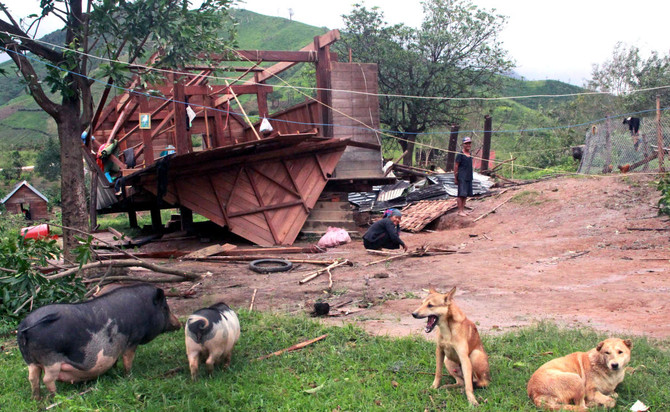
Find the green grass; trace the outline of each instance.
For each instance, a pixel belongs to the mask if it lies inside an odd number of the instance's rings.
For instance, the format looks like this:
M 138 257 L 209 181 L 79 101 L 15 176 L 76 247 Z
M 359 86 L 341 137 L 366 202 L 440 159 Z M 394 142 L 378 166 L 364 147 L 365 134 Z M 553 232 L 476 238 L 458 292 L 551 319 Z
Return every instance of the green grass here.
M 98 217 L 99 230 L 104 230 L 111 227 L 132 238 L 139 235 L 142 229 L 132 228 L 129 226 L 128 215 L 125 213 L 113 213 L 99 216 Z M 145 226 L 151 226 L 151 217 L 150 212 L 146 211 L 137 212 L 137 219 L 139 228 L 143 228 Z M 165 225 L 171 218 L 172 214 L 179 214 L 178 209 L 165 209 L 161 211 L 161 222 Z M 193 213 L 193 222 L 201 222 L 209 220 L 199 214 Z
M 526 190 L 519 193 L 512 197 L 511 202 L 519 204 L 522 204 L 530 206 L 538 205 L 543 203 L 547 201 L 540 192 L 532 190 Z
M 338 410 L 359 411 L 376 410 L 380 411 L 465 410 L 469 408 L 465 395 L 456 389 L 430 389 L 434 367 L 434 343 L 419 337 L 400 338 L 374 337 L 353 326 L 326 327 L 306 317 L 252 313 L 244 310 L 240 313 L 242 335 L 235 349 L 230 370 L 217 369 L 211 377 L 205 376 L 203 368 L 198 382 L 191 383 L 185 354 L 183 333 L 177 332 L 163 335 L 138 349 L 132 374 L 124 377 L 120 364 L 94 381 L 77 384 L 58 383 L 58 394 L 55 399 L 36 402 L 31 400 L 26 367 L 15 345 L 6 346 L 0 357 L 1 410 L 36 410 L 57 401 L 63 401 L 59 410 L 152 411 L 261 411 L 327 411 Z M 482 411 L 535 411 L 525 391 L 527 381 L 534 370 L 548 360 L 571 352 L 588 350 L 606 336 L 587 330 L 564 330 L 549 324 L 540 325 L 499 336 L 483 336 L 484 344 L 490 356 L 492 383 L 489 388 L 475 391 Z M 668 342 L 652 342 L 644 338 L 633 338 L 634 345 L 631 366 L 636 369 L 618 388 L 619 398 L 616 410 L 627 410 L 638 398 L 654 410 L 668 410 L 670 406 L 670 389 L 666 384 L 670 376 Z M 326 333 L 328 337 L 301 350 L 259 361 L 258 357 Z M 83 396 L 77 394 L 90 388 L 94 388 Z

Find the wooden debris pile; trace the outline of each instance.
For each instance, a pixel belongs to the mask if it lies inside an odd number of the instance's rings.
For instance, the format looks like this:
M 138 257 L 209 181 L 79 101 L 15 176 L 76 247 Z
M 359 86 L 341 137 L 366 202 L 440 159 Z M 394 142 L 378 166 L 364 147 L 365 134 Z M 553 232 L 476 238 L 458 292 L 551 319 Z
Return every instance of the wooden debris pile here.
M 444 199 L 442 200 L 424 200 L 410 205 L 403 209 L 403 217 L 400 225 L 401 229 L 407 231 L 415 233 L 420 231 L 436 219 L 448 212 L 457 208 L 457 204 L 455 199 Z
M 467 253 L 465 252 L 458 252 L 458 250 L 435 247 L 433 247 L 427 244 L 425 244 L 412 251 L 402 252 L 392 252 L 381 250 L 382 251 L 374 250 L 367 250 L 367 253 L 386 256 L 385 258 L 367 263 L 363 266 L 369 266 L 402 258 L 444 255 L 458 253 Z

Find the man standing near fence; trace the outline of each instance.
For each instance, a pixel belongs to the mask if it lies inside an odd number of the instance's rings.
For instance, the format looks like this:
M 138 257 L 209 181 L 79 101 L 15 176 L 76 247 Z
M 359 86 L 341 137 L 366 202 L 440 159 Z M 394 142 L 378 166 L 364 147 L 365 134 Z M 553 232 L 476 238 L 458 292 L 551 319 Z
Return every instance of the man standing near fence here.
M 466 200 L 468 196 L 473 196 L 472 182 L 473 180 L 473 165 L 471 153 L 471 137 L 464 137 L 462 144 L 462 151 L 458 153 L 455 159 L 454 172 L 455 181 L 458 187 L 457 200 L 458 212 L 456 213 L 460 216 L 467 216 L 465 209 Z

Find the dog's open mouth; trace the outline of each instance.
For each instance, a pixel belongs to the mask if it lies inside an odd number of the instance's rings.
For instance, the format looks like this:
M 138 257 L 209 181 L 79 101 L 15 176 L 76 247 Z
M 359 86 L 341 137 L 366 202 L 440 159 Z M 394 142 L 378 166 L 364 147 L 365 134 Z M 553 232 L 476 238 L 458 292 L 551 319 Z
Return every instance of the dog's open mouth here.
M 438 317 L 434 315 L 430 315 L 429 317 L 428 315 L 427 323 L 425 329 L 425 333 L 429 333 L 433 330 L 437 323 L 438 319 Z

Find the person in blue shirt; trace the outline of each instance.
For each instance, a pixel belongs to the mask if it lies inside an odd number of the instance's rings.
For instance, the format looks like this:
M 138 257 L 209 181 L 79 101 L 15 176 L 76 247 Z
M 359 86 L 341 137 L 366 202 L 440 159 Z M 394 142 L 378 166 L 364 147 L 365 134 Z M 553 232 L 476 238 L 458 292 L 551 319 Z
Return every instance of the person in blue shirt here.
M 466 200 L 468 196 L 473 196 L 472 182 L 473 180 L 473 165 L 471 153 L 471 138 L 466 136 L 463 140 L 461 153 L 458 153 L 455 159 L 454 170 L 455 182 L 458 186 L 457 201 L 458 212 L 456 213 L 460 216 L 467 216 L 465 209 Z
M 388 249 L 398 249 L 402 246 L 405 251 L 409 250 L 399 236 L 400 230 L 399 225 L 401 221 L 402 213 L 396 209 L 391 209 L 385 213 L 383 218 L 374 223 L 367 231 L 363 237 L 364 248 L 369 249 L 378 250 L 383 248 Z

